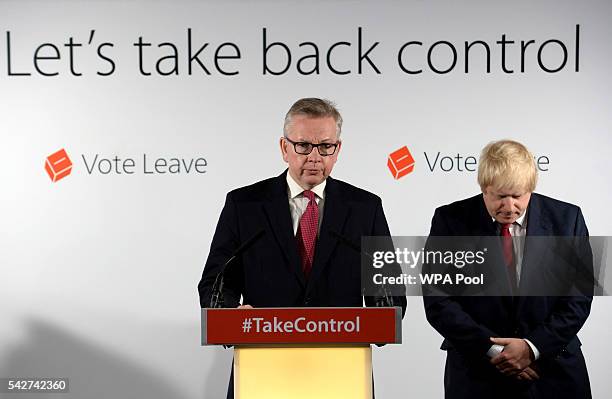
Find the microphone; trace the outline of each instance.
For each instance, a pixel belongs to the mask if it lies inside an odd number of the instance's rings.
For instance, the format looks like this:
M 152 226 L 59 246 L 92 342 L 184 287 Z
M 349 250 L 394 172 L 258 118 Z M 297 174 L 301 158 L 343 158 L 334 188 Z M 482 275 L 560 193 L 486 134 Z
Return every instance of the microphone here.
M 360 255 L 365 256 L 373 262 L 373 256 L 368 252 L 363 250 L 351 240 L 339 233 L 333 230 L 330 230 L 330 234 L 344 244 L 360 254 Z M 375 306 L 378 307 L 390 307 L 399 306 L 394 303 L 393 297 L 389 294 L 385 285 L 382 285 L 382 296 L 374 296 Z
M 209 304 L 209 308 L 225 308 L 225 301 L 223 296 L 224 280 L 224 274 L 229 265 L 233 263 L 240 255 L 248 249 L 261 237 L 265 234 L 265 229 L 261 229 L 241 244 L 233 253 L 231 257 L 222 265 L 221 270 L 217 275 L 211 291 L 211 298 Z

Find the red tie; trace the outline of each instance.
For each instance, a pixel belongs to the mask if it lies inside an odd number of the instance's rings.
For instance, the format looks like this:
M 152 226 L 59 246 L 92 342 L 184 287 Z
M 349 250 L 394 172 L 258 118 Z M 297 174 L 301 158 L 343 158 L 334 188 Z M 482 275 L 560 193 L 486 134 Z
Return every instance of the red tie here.
M 508 268 L 508 272 L 513 289 L 515 289 L 517 285 L 516 266 L 513 257 L 514 254 L 512 236 L 509 229 L 512 224 L 501 224 L 501 231 L 503 251 L 504 259 Z
M 298 250 L 301 259 L 302 269 L 307 279 L 308 278 L 312 269 L 316 239 L 317 236 L 319 212 L 314 193 L 309 190 L 303 191 L 303 196 L 309 199 L 309 202 L 300 220 L 296 238 L 297 238 Z

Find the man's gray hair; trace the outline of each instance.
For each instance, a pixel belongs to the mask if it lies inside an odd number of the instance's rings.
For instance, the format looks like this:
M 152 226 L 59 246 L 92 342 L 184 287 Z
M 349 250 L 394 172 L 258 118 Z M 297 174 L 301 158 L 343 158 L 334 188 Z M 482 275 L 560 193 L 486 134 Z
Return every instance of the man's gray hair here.
M 337 139 L 341 138 L 340 137 L 343 120 L 335 104 L 331 101 L 326 99 L 312 98 L 302 98 L 294 103 L 286 114 L 284 124 L 284 136 L 288 138 L 288 130 L 293 117 L 298 115 L 316 118 L 332 117 L 336 123 L 336 127 Z

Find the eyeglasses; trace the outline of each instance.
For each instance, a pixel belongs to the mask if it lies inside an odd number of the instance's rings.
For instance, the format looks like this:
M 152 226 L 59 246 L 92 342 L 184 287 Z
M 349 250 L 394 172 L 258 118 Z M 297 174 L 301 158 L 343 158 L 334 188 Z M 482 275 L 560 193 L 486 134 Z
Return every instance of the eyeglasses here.
M 318 151 L 321 156 L 329 156 L 334 154 L 339 144 L 337 143 L 323 143 L 315 144 L 307 142 L 295 142 L 286 137 L 283 138 L 293 145 L 296 153 L 302 155 L 309 155 L 316 146 Z

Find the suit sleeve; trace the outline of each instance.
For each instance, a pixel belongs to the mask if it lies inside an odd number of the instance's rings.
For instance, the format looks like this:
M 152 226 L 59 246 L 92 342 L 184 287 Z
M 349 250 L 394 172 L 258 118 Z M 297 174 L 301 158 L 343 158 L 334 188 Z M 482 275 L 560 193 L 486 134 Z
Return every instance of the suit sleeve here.
M 198 287 L 201 308 L 208 307 L 211 297 L 213 284 L 218 274 L 221 272 L 223 264 L 230 258 L 239 245 L 240 241 L 236 205 L 232 197 L 231 193 L 229 193 L 222 211 L 213 237 L 209 254 Z M 242 262 L 240 256 L 226 268 L 225 275 L 225 288 L 223 294 L 226 306 L 231 307 L 236 307 L 239 303 L 243 285 Z
M 586 292 L 583 286 L 574 296 L 558 297 L 550 316 L 545 321 L 530 332 L 526 337 L 536 346 L 543 356 L 557 356 L 577 334 L 584 324 L 590 312 L 592 300 L 592 292 Z M 578 209 L 574 225 L 573 234 L 578 238 L 575 242 L 577 253 L 577 262 L 587 267 L 586 272 L 592 276 L 592 254 L 588 239 L 588 230 L 580 209 Z
M 459 301 L 454 296 L 437 296 L 433 293 L 426 293 L 424 286 L 423 298 L 426 317 L 428 321 L 454 348 L 468 356 L 485 356 L 491 345 L 490 337 L 499 336 L 486 327 L 476 322 L 462 307 Z M 433 216 L 430 236 L 453 236 L 442 213 L 438 208 Z
M 374 236 L 390 237 L 390 232 L 380 198 L 376 197 L 376 205 L 371 235 Z M 392 296 L 393 304 L 396 306 L 400 306 L 402 310 L 402 318 L 404 317 L 407 306 L 407 301 L 406 296 L 399 296 Z M 366 306 L 374 306 L 374 297 L 366 296 L 365 299 Z M 401 274 L 401 267 L 397 265 L 397 269 L 392 273 Z M 393 290 L 397 292 L 397 289 Z M 390 244 L 392 247 L 392 242 Z

